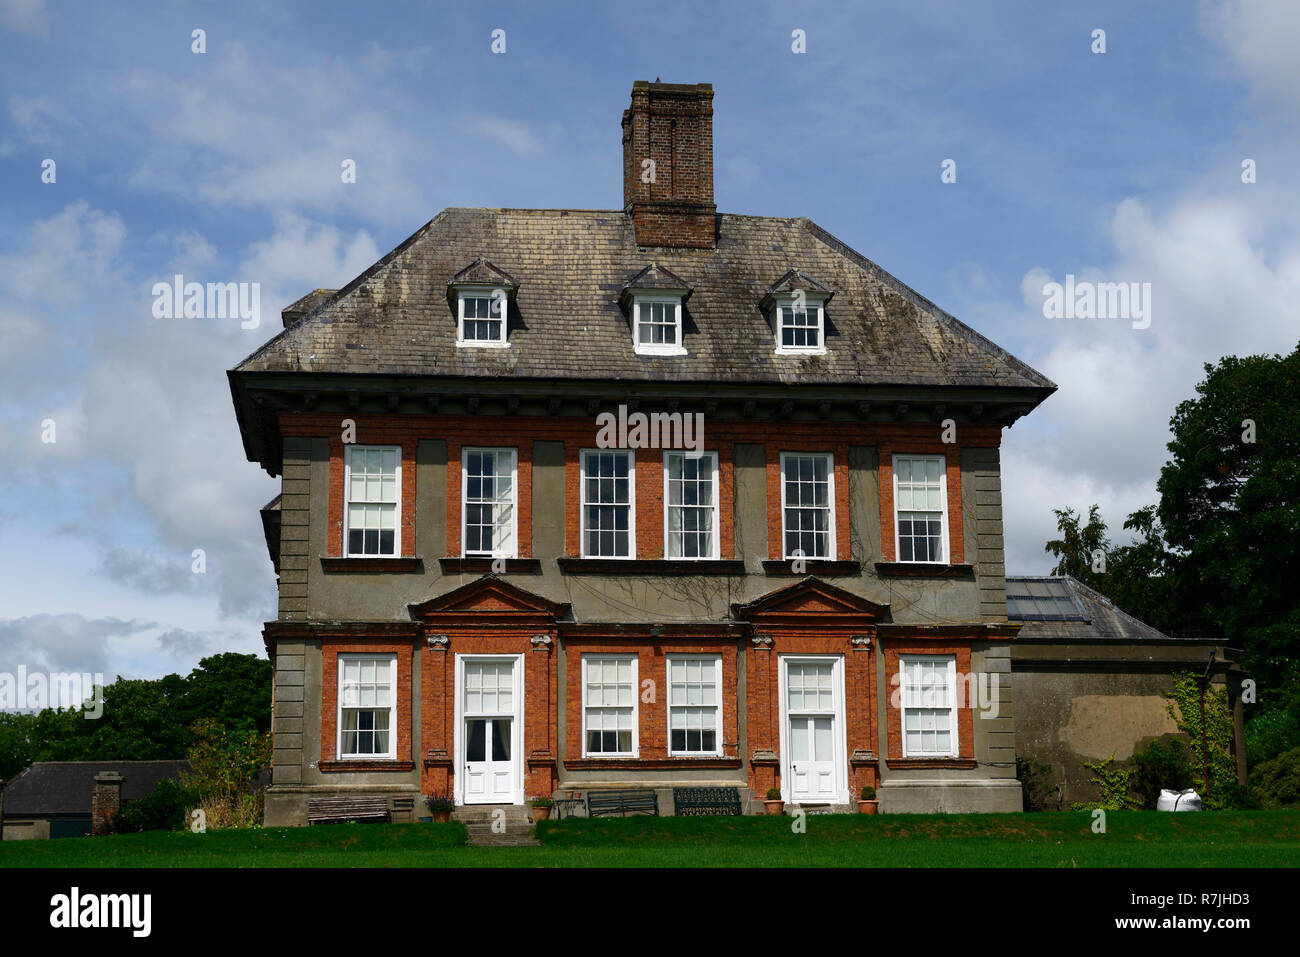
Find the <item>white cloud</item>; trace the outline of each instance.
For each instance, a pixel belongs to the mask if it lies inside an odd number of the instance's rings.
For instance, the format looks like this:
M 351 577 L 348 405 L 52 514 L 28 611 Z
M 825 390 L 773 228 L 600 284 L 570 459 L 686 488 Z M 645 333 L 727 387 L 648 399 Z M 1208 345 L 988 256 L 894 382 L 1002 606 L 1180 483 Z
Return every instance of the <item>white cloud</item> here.
M 202 75 L 179 81 L 148 68 L 135 69 L 117 84 L 117 93 L 132 112 L 125 126 L 148 129 L 131 182 L 137 188 L 163 192 L 220 207 L 257 207 L 310 210 L 335 215 L 345 209 L 360 217 L 395 222 L 409 221 L 410 210 L 425 208 L 422 189 L 405 172 L 411 158 L 429 156 L 403 125 L 391 119 L 400 111 L 377 111 L 372 104 L 387 99 L 385 88 L 376 88 L 373 70 L 357 69 L 354 63 L 313 58 L 307 65 L 290 67 L 253 56 L 241 43 L 231 42 L 209 51 Z M 342 183 L 342 163 L 349 158 L 356 163 L 356 183 Z
M 236 272 L 241 279 L 260 282 L 271 289 L 270 301 L 287 305 L 316 288 L 340 288 L 376 262 L 383 255 L 368 231 L 360 230 L 348 236 L 333 226 L 319 224 L 296 214 L 282 213 L 276 217 L 276 231 L 269 238 L 253 243 Z M 263 305 L 267 304 L 268 296 L 264 290 Z M 264 336 L 269 338 L 274 328 Z
M 113 646 L 121 640 L 153 627 L 150 623 L 109 618 L 89 619 L 80 614 L 41 614 L 18 619 L 0 620 L 0 671 L 14 673 L 19 665 L 25 665 L 30 670 L 97 672 L 112 673 L 109 665 L 113 655 Z
M 1203 0 L 1198 10 L 1202 31 L 1223 45 L 1257 96 L 1268 99 L 1292 115 L 1300 115 L 1300 5 L 1291 0 L 1220 0 L 1214 3 Z
M 1192 397 L 1205 365 L 1226 354 L 1289 353 L 1300 339 L 1300 259 L 1291 246 L 1260 244 L 1257 238 L 1271 234 L 1270 214 L 1234 196 L 1186 195 L 1165 213 L 1154 212 L 1135 198 L 1118 203 L 1109 228 L 1115 259 L 1105 269 L 1085 265 L 1073 270 L 1077 278 L 1152 283 L 1152 320 L 1149 329 L 1135 329 L 1125 320 L 1043 319 L 1041 309 L 1043 283 L 1064 278 L 1035 266 L 1021 280 L 1027 321 L 1038 326 L 1034 339 L 1047 345 L 1024 358 L 1059 385 L 1059 392 L 1007 435 L 1005 456 L 1015 464 L 1005 474 L 1009 570 L 1042 571 L 1041 543 L 1055 527 L 1050 508 L 1070 506 L 1081 512 L 1097 501 L 1115 539 L 1128 540 L 1121 523 L 1132 510 L 1155 501 L 1155 482 L 1168 455 L 1169 421 L 1178 402 Z M 1011 563 L 1036 558 L 1039 564 L 1027 569 Z
M 119 217 L 92 209 L 84 202 L 80 201 L 69 205 L 56 215 L 35 224 L 22 251 L 12 256 L 0 258 L 0 286 L 10 295 L 20 299 L 66 306 L 80 303 L 92 282 L 109 278 L 111 269 L 121 250 L 126 228 Z
M 518 155 L 527 156 L 540 152 L 540 144 L 532 132 L 525 124 L 495 116 L 479 116 L 466 119 L 464 125 L 467 130 L 487 138 L 505 147 Z

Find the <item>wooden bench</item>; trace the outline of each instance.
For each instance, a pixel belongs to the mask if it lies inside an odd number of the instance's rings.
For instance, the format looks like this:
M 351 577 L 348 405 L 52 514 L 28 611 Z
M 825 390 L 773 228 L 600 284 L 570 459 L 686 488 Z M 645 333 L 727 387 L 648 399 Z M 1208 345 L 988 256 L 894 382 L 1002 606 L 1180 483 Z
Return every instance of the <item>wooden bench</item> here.
M 658 808 L 657 793 L 650 789 L 629 789 L 625 790 L 604 789 L 587 791 L 586 797 L 588 817 L 594 817 L 610 814 L 642 813 L 658 816 Z
M 359 796 L 355 797 L 344 797 L 311 799 L 308 803 L 308 821 L 309 825 L 318 823 L 389 819 L 388 798 L 379 796 Z
M 740 816 L 743 812 L 738 788 L 731 787 L 673 788 L 674 813 L 679 816 L 704 816 L 708 815 L 729 816 Z

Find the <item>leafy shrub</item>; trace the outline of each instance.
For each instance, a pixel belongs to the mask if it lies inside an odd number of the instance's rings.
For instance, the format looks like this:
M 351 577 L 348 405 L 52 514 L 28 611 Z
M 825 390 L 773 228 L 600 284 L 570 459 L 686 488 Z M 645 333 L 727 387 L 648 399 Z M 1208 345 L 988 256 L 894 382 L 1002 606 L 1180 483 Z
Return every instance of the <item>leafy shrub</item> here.
M 1016 756 L 1017 777 L 1022 785 L 1022 810 L 1027 812 L 1051 810 L 1053 805 L 1051 793 L 1045 779 L 1052 771 L 1052 766 L 1036 762 L 1032 759 Z
M 876 790 L 873 786 L 868 785 L 861 787 L 860 795 L 860 799 L 864 801 L 869 801 L 876 800 Z
M 781 793 L 779 788 L 775 787 L 770 787 L 766 793 L 766 800 L 772 801 L 781 799 Z
M 258 774 L 270 761 L 271 735 L 252 728 L 230 730 L 214 719 L 201 719 L 190 726 L 195 740 L 187 755 L 194 772 L 182 775 L 185 784 L 198 793 L 208 828 L 246 827 L 261 826 L 263 797 L 258 788 Z
M 114 820 L 113 829 L 115 833 L 133 833 L 158 830 L 179 830 L 187 825 L 189 811 L 199 804 L 197 792 L 175 779 L 164 779 L 158 783 L 150 794 L 123 807 Z
M 1300 747 L 1285 752 L 1255 768 L 1251 776 L 1251 783 L 1261 805 L 1269 809 L 1292 808 L 1300 805 Z
M 1188 750 L 1183 741 L 1177 738 L 1152 741 L 1148 747 L 1134 754 L 1133 759 L 1136 769 L 1133 785 L 1133 796 L 1144 809 L 1155 809 L 1162 789 L 1179 791 L 1197 786 Z
M 431 812 L 454 811 L 455 807 L 454 801 L 448 794 L 432 794 L 426 797 L 425 802 Z
M 1258 706 L 1246 705 L 1249 716 L 1245 729 L 1246 757 L 1251 768 L 1260 765 L 1290 750 L 1300 738 L 1300 667 L 1293 669 L 1281 686 L 1261 698 Z

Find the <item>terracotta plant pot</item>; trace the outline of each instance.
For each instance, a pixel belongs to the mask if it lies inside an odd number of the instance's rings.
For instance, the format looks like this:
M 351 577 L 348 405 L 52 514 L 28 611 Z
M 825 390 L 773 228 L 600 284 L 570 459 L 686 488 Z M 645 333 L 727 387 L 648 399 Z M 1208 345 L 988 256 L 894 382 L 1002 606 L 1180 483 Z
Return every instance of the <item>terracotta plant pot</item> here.
M 858 800 L 859 813 L 873 815 L 878 813 L 879 800 Z
M 535 806 L 532 808 L 534 821 L 548 820 L 551 812 L 551 807 L 547 806 Z
M 438 823 L 445 823 L 450 820 L 451 810 L 435 810 L 431 812 L 432 816 L 433 822 Z
M 781 800 L 764 800 L 765 813 L 768 815 L 782 815 L 785 803 Z

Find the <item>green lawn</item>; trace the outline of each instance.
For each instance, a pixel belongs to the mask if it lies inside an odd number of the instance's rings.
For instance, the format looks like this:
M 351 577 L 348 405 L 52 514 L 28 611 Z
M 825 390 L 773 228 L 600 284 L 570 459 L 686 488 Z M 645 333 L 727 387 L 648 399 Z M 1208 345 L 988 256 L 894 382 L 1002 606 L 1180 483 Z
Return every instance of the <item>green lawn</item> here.
M 1088 812 L 1000 815 L 809 816 L 806 833 L 792 833 L 792 818 L 616 818 L 543 822 L 538 829 L 541 847 L 480 848 L 465 845 L 465 830 L 458 824 L 345 825 L 210 832 L 204 835 L 159 832 L 104 838 L 0 843 L 0 867 L 233 867 L 394 866 L 398 867 L 767 866 L 1184 867 L 1292 867 L 1300 865 L 1300 811 L 1164 814 L 1153 812 L 1110 812 L 1105 834 L 1093 834 Z

